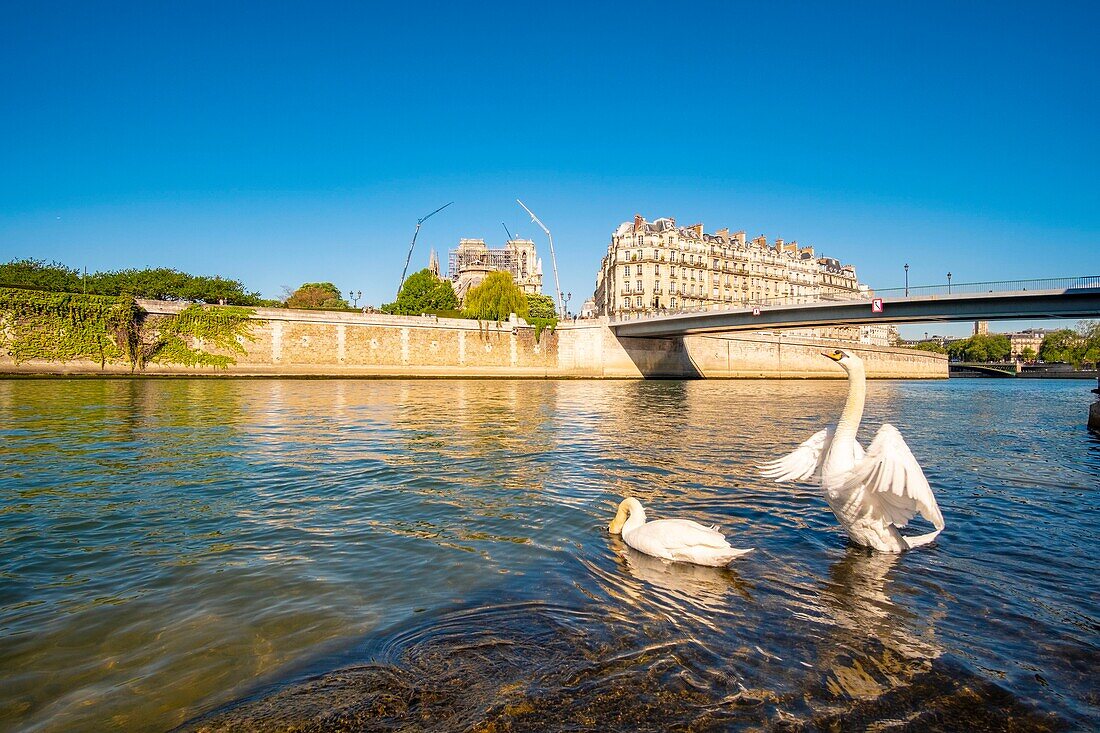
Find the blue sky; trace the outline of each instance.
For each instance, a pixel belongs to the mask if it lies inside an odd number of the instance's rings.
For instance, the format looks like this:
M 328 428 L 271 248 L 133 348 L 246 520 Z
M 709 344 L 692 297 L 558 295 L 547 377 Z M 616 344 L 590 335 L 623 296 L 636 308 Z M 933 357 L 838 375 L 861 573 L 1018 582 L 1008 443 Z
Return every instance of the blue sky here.
M 1097 3 L 1009 3 L 697 3 L 682 9 L 665 3 L 438 6 L 434 4 L 146 2 L 0 4 L 0 260 L 35 256 L 93 270 L 159 266 L 236 278 L 272 297 L 305 281 L 330 280 L 376 304 L 393 298 L 416 219 L 450 200 L 456 203 L 424 225 L 412 268 L 425 266 L 429 246 L 443 253 L 465 235 L 503 243 L 502 223 L 545 248 L 545 239 L 513 200 L 521 197 L 554 231 L 562 285 L 576 304 L 590 293 L 612 229 L 637 213 L 797 240 L 856 265 L 862 281 L 882 288 L 902 285 L 905 261 L 913 284 L 1003 279 L 1100 273 L 1100 162 Z

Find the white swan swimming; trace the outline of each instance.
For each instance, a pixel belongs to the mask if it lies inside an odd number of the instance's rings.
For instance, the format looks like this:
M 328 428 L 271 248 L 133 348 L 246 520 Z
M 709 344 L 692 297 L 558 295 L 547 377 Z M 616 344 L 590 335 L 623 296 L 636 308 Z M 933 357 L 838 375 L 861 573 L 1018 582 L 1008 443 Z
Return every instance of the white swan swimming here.
M 822 355 L 834 360 L 848 373 L 849 393 L 845 407 L 838 424 L 819 431 L 787 456 L 762 465 L 762 474 L 777 481 L 797 481 L 816 477 L 824 490 L 826 499 L 841 524 L 855 543 L 884 552 L 896 553 L 930 543 L 936 538 L 945 525 L 934 495 L 916 459 L 896 428 L 884 423 L 865 452 L 855 438 L 863 414 L 866 392 L 865 370 L 862 360 L 849 352 L 838 350 Z M 935 531 L 917 536 L 904 536 L 899 532 L 918 512 L 933 524 Z
M 685 562 L 708 566 L 722 566 L 739 556 L 748 553 L 751 549 L 734 549 L 715 526 L 707 527 L 691 520 L 675 519 L 665 519 L 647 522 L 644 510 L 639 501 L 633 498 L 626 498 L 619 504 L 617 512 L 609 527 L 610 534 L 621 534 L 624 542 L 635 550 L 668 561 Z

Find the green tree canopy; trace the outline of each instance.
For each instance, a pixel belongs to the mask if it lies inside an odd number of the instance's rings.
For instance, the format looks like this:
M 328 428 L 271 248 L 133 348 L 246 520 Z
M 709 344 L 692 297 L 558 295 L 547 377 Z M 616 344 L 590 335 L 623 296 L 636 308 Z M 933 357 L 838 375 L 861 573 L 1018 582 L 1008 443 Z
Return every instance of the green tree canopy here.
M 526 295 L 528 310 L 528 318 L 545 319 L 551 320 L 556 319 L 558 315 L 556 309 L 553 298 L 548 295 L 535 293 Z
M 381 307 L 382 312 L 397 315 L 417 315 L 424 313 L 454 310 L 459 309 L 459 302 L 450 281 L 437 278 L 430 270 L 425 268 L 409 276 L 402 285 L 395 302 L 386 304 Z
M 1040 358 L 1047 362 L 1059 362 L 1072 363 L 1076 356 L 1076 352 L 1080 338 L 1079 334 L 1071 329 L 1060 329 L 1046 334 L 1040 346 L 1039 354 Z
M 1100 362 L 1100 321 L 1083 321 L 1077 324 L 1077 330 L 1061 329 L 1050 333 L 1045 336 L 1040 347 L 1039 357 L 1045 361 L 1070 363 L 1079 368 L 1084 364 L 1095 364 Z
M 523 318 L 528 315 L 528 301 L 521 288 L 516 285 L 510 272 L 497 271 L 489 274 L 482 283 L 468 292 L 465 299 L 464 314 L 469 318 L 499 321 L 507 319 L 512 312 Z
M 923 341 L 911 346 L 911 348 L 936 353 L 943 354 L 947 353 L 946 349 L 938 342 L 934 341 Z
M 77 270 L 68 268 L 61 263 L 28 258 L 20 260 L 13 260 L 0 266 L 0 286 L 9 286 L 61 292 L 82 292 L 81 275 Z
M 345 309 L 349 307 L 346 301 L 344 301 L 339 290 L 330 282 L 320 282 L 316 283 L 304 283 L 287 298 L 286 304 L 289 308 L 312 309 Z
M 215 276 L 196 276 L 168 268 L 132 269 L 90 273 L 85 277 L 78 271 L 57 262 L 47 263 L 43 260 L 25 259 L 12 261 L 0 266 L 0 285 L 60 292 L 84 292 L 110 296 L 129 295 L 140 298 L 177 301 L 217 303 L 223 300 L 228 304 L 249 306 L 278 305 L 277 301 L 263 300 L 259 293 L 246 291 L 242 282 Z
M 1037 355 L 1036 351 L 1030 346 L 1026 346 L 1021 350 L 1020 355 L 1021 358 L 1026 361 L 1033 361 L 1036 359 Z
M 1007 360 L 1011 355 L 1011 344 L 1007 336 L 1000 334 L 977 334 L 969 338 L 951 342 L 946 346 L 946 351 L 951 358 L 972 362 L 994 362 Z

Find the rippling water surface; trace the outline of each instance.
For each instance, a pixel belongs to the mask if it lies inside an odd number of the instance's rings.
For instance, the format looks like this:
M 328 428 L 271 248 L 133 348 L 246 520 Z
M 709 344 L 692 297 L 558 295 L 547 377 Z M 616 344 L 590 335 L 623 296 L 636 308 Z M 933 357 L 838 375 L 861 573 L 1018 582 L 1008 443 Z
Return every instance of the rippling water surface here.
M 1100 439 L 1085 433 L 1088 383 L 1075 381 L 976 380 L 870 383 L 862 441 L 887 420 L 905 435 L 937 493 L 948 527 L 935 545 L 900 556 L 873 555 L 849 545 L 815 487 L 763 482 L 752 465 L 791 449 L 841 412 L 844 382 L 746 381 L 432 381 L 8 380 L 0 389 L 0 729 L 43 731 L 125 729 L 288 730 L 804 729 L 865 728 L 1089 729 L 1100 726 L 1097 535 Z M 653 518 L 677 516 L 721 525 L 736 546 L 757 548 L 726 570 L 667 564 L 639 555 L 605 532 L 616 501 L 627 494 L 639 497 Z

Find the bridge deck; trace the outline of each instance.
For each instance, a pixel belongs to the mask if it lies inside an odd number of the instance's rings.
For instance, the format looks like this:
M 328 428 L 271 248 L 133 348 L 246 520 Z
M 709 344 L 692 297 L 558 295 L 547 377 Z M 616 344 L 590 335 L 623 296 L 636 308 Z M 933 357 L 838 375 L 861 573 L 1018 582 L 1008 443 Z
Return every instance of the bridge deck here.
M 915 323 L 949 321 L 1085 318 L 1100 316 L 1100 286 L 1032 291 L 969 293 L 885 299 L 882 313 L 873 313 L 871 300 L 829 302 L 761 307 L 759 315 L 753 315 L 753 308 L 741 307 L 734 309 L 661 315 L 613 322 L 609 326 L 621 337 L 673 337 L 694 334 L 842 325 Z

